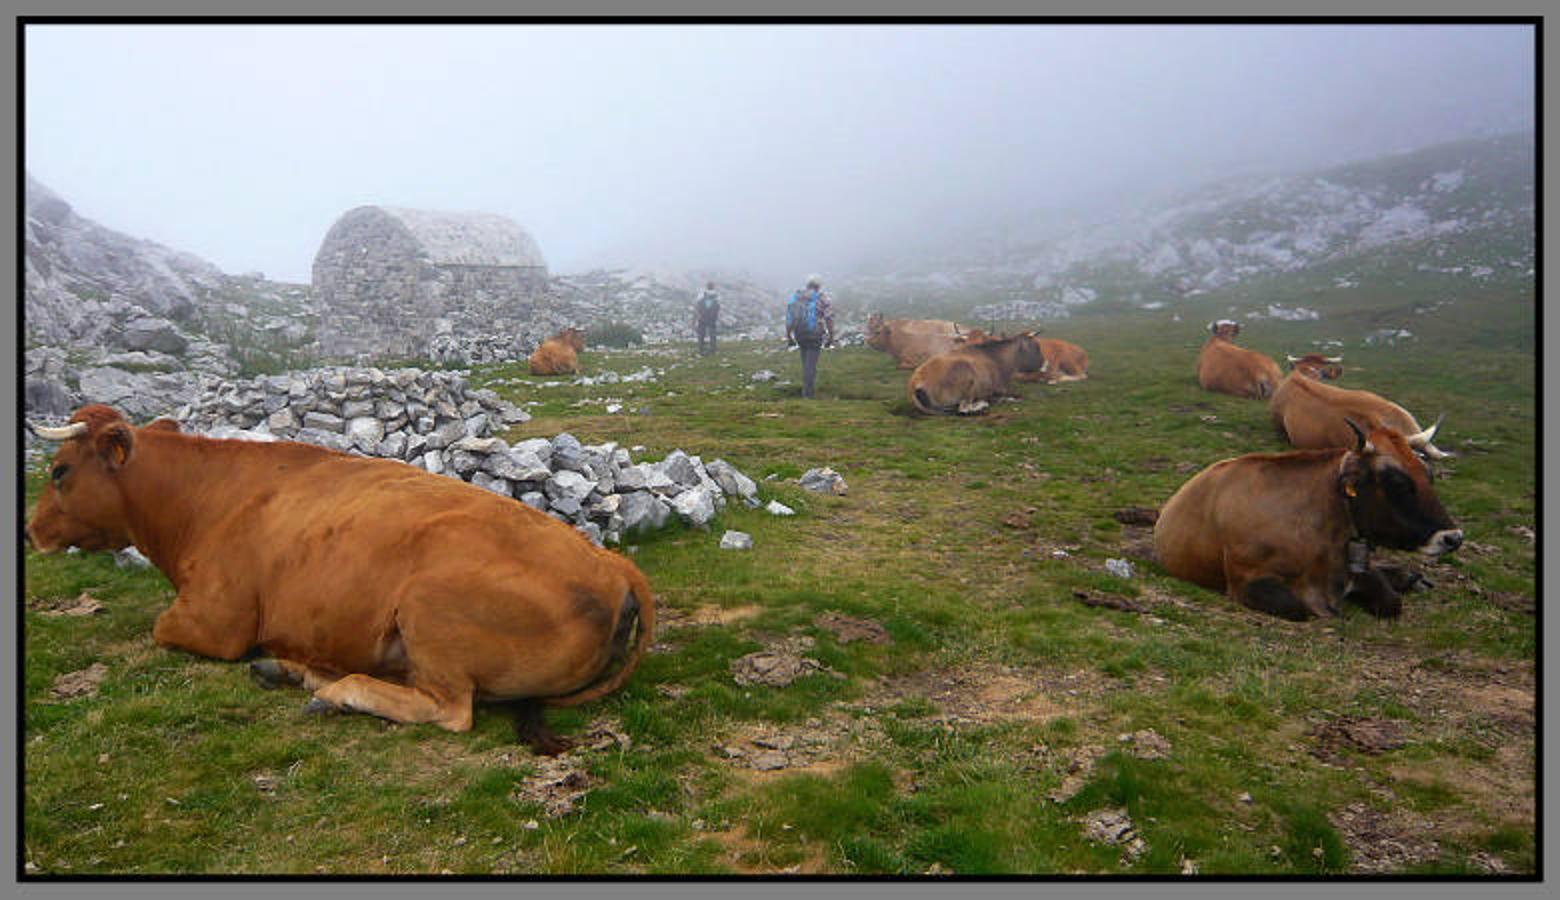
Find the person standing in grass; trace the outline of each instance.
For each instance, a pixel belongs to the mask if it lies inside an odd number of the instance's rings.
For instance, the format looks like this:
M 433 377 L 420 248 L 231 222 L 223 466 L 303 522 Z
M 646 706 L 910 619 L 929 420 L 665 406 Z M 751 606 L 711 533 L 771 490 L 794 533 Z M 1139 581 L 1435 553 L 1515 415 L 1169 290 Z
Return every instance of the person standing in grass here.
M 714 282 L 710 280 L 694 304 L 694 325 L 697 336 L 699 354 L 704 355 L 716 351 L 716 335 L 719 310 L 719 301 Z M 706 351 L 706 336 L 708 340 L 708 348 Z
M 803 384 L 803 398 L 813 398 L 817 364 L 822 346 L 832 346 L 835 340 L 832 303 L 827 293 L 822 289 L 820 275 L 810 275 L 803 289 L 794 292 L 787 305 L 786 320 L 787 346 L 799 346 L 802 362 Z

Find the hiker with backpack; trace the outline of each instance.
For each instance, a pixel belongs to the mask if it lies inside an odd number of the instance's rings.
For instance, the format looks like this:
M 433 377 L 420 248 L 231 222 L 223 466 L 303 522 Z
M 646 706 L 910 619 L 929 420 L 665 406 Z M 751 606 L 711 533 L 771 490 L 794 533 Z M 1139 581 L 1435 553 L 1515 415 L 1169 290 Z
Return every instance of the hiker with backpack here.
M 710 280 L 694 304 L 694 327 L 697 335 L 699 354 L 714 353 L 716 349 L 716 333 L 719 311 L 719 301 L 714 282 Z M 705 347 L 706 335 L 708 339 L 708 351 Z
M 787 305 L 786 322 L 787 346 L 799 346 L 802 362 L 804 398 L 813 398 L 817 364 L 822 346 L 833 346 L 835 338 L 831 299 L 821 287 L 821 278 L 815 274 L 808 277 L 805 287 L 793 293 Z

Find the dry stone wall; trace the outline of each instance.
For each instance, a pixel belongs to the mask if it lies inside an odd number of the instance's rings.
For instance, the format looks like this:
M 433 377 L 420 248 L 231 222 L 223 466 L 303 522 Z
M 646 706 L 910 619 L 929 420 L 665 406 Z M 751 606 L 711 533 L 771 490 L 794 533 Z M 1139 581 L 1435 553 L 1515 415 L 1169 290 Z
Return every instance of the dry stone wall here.
M 596 544 L 615 543 L 678 520 L 693 526 L 706 526 L 731 499 L 756 508 L 759 504 L 755 482 L 722 459 L 708 462 L 677 449 L 658 462 L 634 462 L 630 449 L 611 442 L 587 446 L 568 433 L 509 444 L 495 434 L 530 419 L 529 414 L 486 389 L 471 389 L 462 373 L 356 367 L 333 367 L 221 384 L 177 413 L 186 430 L 213 436 L 257 440 L 294 439 L 358 455 L 394 459 L 513 498 L 574 526 Z

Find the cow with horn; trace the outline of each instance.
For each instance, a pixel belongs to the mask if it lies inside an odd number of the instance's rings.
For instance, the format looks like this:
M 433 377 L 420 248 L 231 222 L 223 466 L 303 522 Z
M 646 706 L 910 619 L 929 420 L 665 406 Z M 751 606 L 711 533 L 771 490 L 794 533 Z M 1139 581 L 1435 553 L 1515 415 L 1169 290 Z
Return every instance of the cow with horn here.
M 1464 535 L 1445 512 L 1433 488 L 1431 474 L 1400 433 L 1385 427 L 1362 428 L 1351 421 L 1343 422 L 1356 438 L 1349 448 L 1250 454 L 1212 464 L 1184 484 L 1161 508 L 1154 530 L 1156 556 L 1170 575 L 1221 592 L 1245 606 L 1294 621 L 1335 614 L 1342 599 L 1357 603 L 1379 618 L 1401 614 L 1400 592 L 1412 586 L 1419 576 L 1394 567 L 1370 565 L 1369 552 L 1372 545 L 1418 551 L 1432 558 L 1457 549 Z
M 178 596 L 157 618 L 152 637 L 161 645 L 233 661 L 258 648 L 271 654 L 252 663 L 250 672 L 263 686 L 296 683 L 313 692 L 309 711 L 358 711 L 405 723 L 431 723 L 457 733 L 471 728 L 475 700 L 503 702 L 515 713 L 517 736 L 542 753 L 558 753 L 569 745 L 546 728 L 542 706 L 573 706 L 605 695 L 625 683 L 650 645 L 656 610 L 647 580 L 631 561 L 593 545 L 576 530 L 512 499 L 393 460 L 358 457 L 302 443 L 221 440 L 186 434 L 168 418 L 135 428 L 108 405 L 85 405 L 61 428 L 32 427 L 38 436 L 60 442 L 26 533 L 38 551 L 119 549 L 133 544 L 171 581 Z
M 1439 417 L 1430 428 L 1422 429 L 1414 416 L 1401 406 L 1369 391 L 1344 389 L 1326 384 L 1311 374 L 1313 367 L 1300 363 L 1285 377 L 1269 401 L 1269 411 L 1274 424 L 1293 446 L 1303 449 L 1344 448 L 1354 446 L 1354 431 L 1344 423 L 1348 419 L 1368 430 L 1387 428 L 1398 432 L 1413 450 L 1431 459 L 1443 459 L 1453 455 L 1435 446 L 1432 442 L 1444 417 Z

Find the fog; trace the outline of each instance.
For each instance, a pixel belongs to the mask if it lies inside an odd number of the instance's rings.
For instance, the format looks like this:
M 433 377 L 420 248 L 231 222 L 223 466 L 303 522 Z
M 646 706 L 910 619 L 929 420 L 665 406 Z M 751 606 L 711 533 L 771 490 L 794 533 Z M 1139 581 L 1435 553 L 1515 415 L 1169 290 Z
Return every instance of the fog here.
M 88 219 L 198 255 L 225 270 L 305 283 L 324 233 L 344 211 L 367 204 L 500 213 L 534 235 L 555 274 L 622 266 L 717 268 L 782 286 L 813 270 L 834 278 L 902 254 L 949 246 L 991 226 L 1025 229 L 1063 223 L 1227 175 L 1290 171 L 1534 125 L 1534 31 L 1519 25 L 1292 26 L 1005 26 L 31 25 L 24 30 L 24 165 Z

